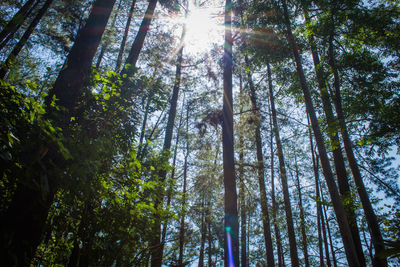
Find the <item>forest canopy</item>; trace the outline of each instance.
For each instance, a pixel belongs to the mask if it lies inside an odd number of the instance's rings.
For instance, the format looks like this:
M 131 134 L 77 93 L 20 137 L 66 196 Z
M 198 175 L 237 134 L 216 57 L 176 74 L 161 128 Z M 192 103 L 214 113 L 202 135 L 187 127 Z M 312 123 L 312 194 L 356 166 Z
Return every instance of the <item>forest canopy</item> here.
M 400 260 L 400 1 L 322 0 L 202 0 L 3 0 L 0 7 L 0 266 L 130 267 L 135 266 L 243 266 L 334 266 L 399 266 Z

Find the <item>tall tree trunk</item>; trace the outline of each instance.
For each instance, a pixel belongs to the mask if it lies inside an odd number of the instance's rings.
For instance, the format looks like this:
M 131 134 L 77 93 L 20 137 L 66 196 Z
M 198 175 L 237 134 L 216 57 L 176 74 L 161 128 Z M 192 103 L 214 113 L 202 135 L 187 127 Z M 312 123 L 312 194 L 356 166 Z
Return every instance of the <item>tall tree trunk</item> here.
M 324 218 L 323 209 L 321 203 L 322 202 L 321 198 L 319 182 L 319 177 L 318 175 L 316 182 L 317 197 L 318 201 L 318 219 L 320 220 L 322 227 L 323 238 L 325 251 L 326 257 L 327 266 L 330 267 L 331 267 L 331 262 L 329 252 L 328 235 L 327 237 L 326 224 Z M 318 168 L 318 154 L 316 158 L 317 164 L 317 170 Z
M 335 92 L 334 101 L 339 122 L 340 129 L 348 162 L 350 167 L 360 200 L 361 201 L 365 216 L 371 236 L 372 241 L 375 250 L 375 254 L 372 263 L 376 267 L 382 267 L 387 266 L 387 261 L 385 257 L 377 256 L 385 250 L 383 238 L 380 230 L 378 221 L 369 198 L 368 193 L 365 187 L 358 164 L 353 151 L 352 144 L 347 128 L 345 120 L 345 116 L 343 111 L 340 88 L 340 80 L 335 58 L 335 52 L 333 42 L 334 37 L 332 33 L 329 39 L 329 47 L 328 52 L 329 60 L 329 64 L 334 77 L 334 86 Z
M 286 0 L 281 0 L 287 32 L 287 38 L 292 49 L 295 60 L 300 83 L 303 92 L 307 113 L 309 114 L 311 123 L 315 137 L 319 153 L 324 176 L 327 184 L 335 212 L 345 250 L 348 263 L 350 267 L 357 266 L 361 266 L 359 262 L 357 253 L 351 233 L 345 210 L 341 201 L 337 187 L 335 183 L 326 150 L 323 137 L 314 108 L 310 92 L 305 77 L 299 52 L 297 46 L 295 38 L 292 33 L 290 20 Z
M 359 262 L 361 266 L 366 266 L 365 259 L 359 234 L 359 230 L 357 225 L 356 216 L 354 211 L 356 207 L 351 196 L 351 192 L 345 165 L 338 133 L 336 119 L 333 113 L 333 109 L 330 101 L 328 91 L 326 87 L 327 82 L 321 66 L 319 56 L 317 52 L 317 48 L 315 42 L 314 37 L 311 33 L 308 38 L 310 44 L 318 85 L 319 90 L 328 127 L 328 136 L 330 140 L 330 143 L 333 149 L 332 153 L 333 153 L 334 164 L 339 187 L 339 191 L 342 198 L 349 224 L 352 236 L 357 253 Z M 306 23 L 310 23 L 309 17 L 306 8 L 304 8 Z
M 243 137 L 243 132 L 239 130 L 239 160 L 240 166 L 238 170 L 239 178 L 239 192 L 240 214 L 240 250 L 241 248 L 240 254 L 241 254 L 240 258 L 242 267 L 247 267 L 247 253 L 246 236 L 247 238 L 246 229 L 246 208 L 245 193 L 244 172 L 243 165 L 244 161 L 244 157 L 243 148 L 244 144 Z M 243 96 L 243 87 L 242 74 L 240 71 L 239 76 L 240 95 Z M 240 102 L 240 115 L 243 111 L 243 106 Z
M 323 244 L 321 229 L 321 219 L 320 221 L 321 213 L 320 215 L 321 207 L 320 199 L 319 186 L 319 177 L 318 162 L 318 158 L 316 161 L 315 157 L 313 141 L 310 125 L 309 118 L 309 116 L 307 116 L 308 124 L 308 129 L 310 144 L 310 148 L 312 160 L 313 169 L 314 173 L 315 183 L 316 205 L 317 209 L 317 223 L 318 239 L 319 259 L 320 263 L 319 266 L 322 267 L 324 266 L 323 261 L 324 263 L 323 250 Z
M 120 47 L 117 59 L 115 70 L 115 72 L 118 72 L 120 69 L 122 61 L 122 59 L 125 49 L 125 47 L 129 31 L 132 18 L 133 15 L 136 2 L 136 0 L 132 0 L 132 3 L 129 11 L 127 20 L 123 37 Z
M 250 72 L 247 72 L 248 83 L 250 88 L 250 97 L 254 116 L 256 116 L 255 135 L 256 148 L 257 160 L 257 165 L 258 179 L 260 195 L 260 202 L 262 214 L 262 218 L 264 233 L 264 239 L 266 251 L 267 266 L 275 266 L 274 260 L 272 240 L 271 234 L 269 213 L 266 193 L 264 172 L 264 164 L 262 148 L 261 133 L 261 118 L 259 115 L 258 106 L 256 96 L 255 88 Z M 246 67 L 249 68 L 249 61 L 247 56 L 245 56 Z
M 170 102 L 170 106 L 164 140 L 163 151 L 163 156 L 166 161 L 169 159 L 171 144 L 173 133 L 175 119 L 178 99 L 180 89 L 181 77 L 181 72 L 183 57 L 183 45 L 180 45 L 180 49 L 178 53 L 178 58 L 176 68 L 175 80 L 172 95 Z M 159 216 L 156 214 L 154 229 L 154 238 L 152 241 L 152 246 L 151 267 L 160 267 L 162 264 L 162 259 L 163 255 L 162 244 L 160 243 L 161 227 L 161 222 Z M 164 190 L 160 189 L 156 194 L 154 202 L 154 207 L 158 207 L 162 203 L 164 196 Z M 165 170 L 159 170 L 159 182 L 163 183 L 166 179 L 167 171 Z M 184 41 L 185 33 L 185 26 L 182 31 L 181 42 L 182 44 Z
M 177 152 L 179 143 L 181 129 L 182 125 L 184 108 L 185 104 L 185 95 L 184 93 L 182 102 L 181 113 L 179 123 L 177 130 L 173 159 L 172 165 L 173 167 L 170 178 L 171 182 L 169 187 L 167 190 L 167 201 L 166 205 L 167 209 L 170 206 L 174 189 L 174 183 L 176 167 Z M 161 249 L 163 252 L 165 246 L 166 234 L 169 221 L 167 217 L 163 225 L 161 240 Z
M 212 234 L 210 218 L 209 217 L 207 221 L 208 233 L 208 266 L 211 267 L 213 266 L 212 255 L 213 250 L 212 245 L 213 240 L 212 238 Z M 210 201 L 208 204 L 208 209 L 210 206 Z M 209 210 L 208 213 L 210 213 Z M 207 215 L 210 216 L 210 214 Z
M 233 41 L 231 29 L 231 22 L 232 4 L 231 0 L 226 0 L 225 5 L 225 40 L 223 60 L 223 112 L 222 129 L 223 151 L 224 186 L 224 209 L 225 213 L 224 224 L 224 267 L 239 266 L 238 216 L 237 205 L 237 197 L 234 158 L 233 120 L 232 82 L 232 49 Z
M 204 253 L 205 249 L 206 233 L 205 213 L 205 197 L 203 194 L 202 199 L 202 203 L 201 208 L 202 206 L 201 225 L 201 234 L 200 247 L 199 260 L 198 267 L 204 267 Z M 180 265 L 178 266 L 182 266 L 184 265 Z
M 31 12 L 32 12 L 34 8 L 40 1 L 41 0 L 29 0 L 25 2 L 25 3 L 20 9 L 10 20 L 3 29 L 0 33 L 0 51 L 4 48 L 7 43 L 12 37 L 15 33 L 22 25 L 29 16 Z
M 125 66 L 121 72 L 122 75 L 126 74 L 128 79 L 133 73 L 135 68 L 147 34 L 149 30 L 151 22 L 152 22 L 153 16 L 158 0 L 150 0 L 146 11 L 138 32 L 132 45 L 128 56 L 125 63 Z
M 296 240 L 293 221 L 290 199 L 288 186 L 287 179 L 287 174 L 286 170 L 285 163 L 282 146 L 280 138 L 274 99 L 272 83 L 272 78 L 270 66 L 267 62 L 269 94 L 271 110 L 272 117 L 273 123 L 273 131 L 275 138 L 275 143 L 276 143 L 279 162 L 280 175 L 284 200 L 285 210 L 288 232 L 290 251 L 291 260 L 292 266 L 296 267 L 299 266 L 299 261 L 298 257 Z
M 46 1 L 35 17 L 32 21 L 27 29 L 21 38 L 8 56 L 6 60 L 3 64 L 0 70 L 0 79 L 4 79 L 5 76 L 11 66 L 26 43 L 32 33 L 50 6 L 53 1 L 54 0 L 46 0 Z
M 55 145 L 49 145 L 47 154 L 39 161 L 36 172 L 26 175 L 33 175 L 21 181 L 33 180 L 32 184 L 19 183 L 9 207 L 3 216 L 8 219 L 0 221 L 1 255 L 2 263 L 7 266 L 28 266 L 41 239 L 45 226 L 47 215 L 55 194 L 58 189 L 57 177 L 53 173 L 55 166 L 61 167 L 62 157 Z M 81 93 L 81 89 L 90 71 L 92 62 L 114 4 L 115 0 L 96 0 L 86 24 L 78 33 L 78 37 L 67 58 L 65 68 L 60 72 L 53 89 L 49 94 L 46 100 L 48 114 L 54 119 L 55 126 L 66 129 L 77 99 Z M 43 177 L 47 178 L 48 189 L 39 189 L 36 184 L 42 184 Z M 56 100 L 56 107 L 63 107 L 66 111 L 58 111 L 50 105 L 55 94 Z
M 99 69 L 100 66 L 105 53 L 109 46 L 111 42 L 112 41 L 108 40 L 101 46 L 100 52 L 97 59 L 96 65 L 96 69 Z M 117 7 L 110 26 L 110 29 L 114 29 L 117 18 L 119 14 L 120 10 L 123 0 L 119 0 L 119 3 Z
M 323 205 L 323 219 L 326 223 L 326 227 L 328 235 L 330 248 L 331 250 L 332 259 L 334 267 L 337 267 L 337 263 L 335 254 L 335 250 L 334 250 L 332 238 L 330 228 L 328 217 L 325 205 Z M 320 187 L 321 193 L 321 199 L 324 204 L 325 202 L 324 197 L 324 193 L 322 189 L 322 187 Z
M 185 227 L 186 204 L 187 179 L 188 160 L 189 154 L 189 139 L 188 134 L 189 128 L 189 105 L 187 105 L 186 124 L 186 151 L 184 159 L 183 181 L 182 198 L 181 221 L 180 231 L 179 236 L 179 258 L 178 262 L 179 266 L 183 266 L 184 247 Z M 206 232 L 205 227 L 205 222 L 202 222 L 202 241 L 203 239 L 203 234 L 204 236 L 204 241 L 205 239 Z M 203 207 L 204 205 L 204 199 L 203 201 Z
M 305 266 L 308 267 L 310 266 L 308 257 L 307 242 L 307 237 L 305 227 L 305 219 L 303 206 L 302 201 L 302 195 L 300 181 L 299 177 L 299 173 L 296 153 L 295 155 L 295 169 L 296 173 L 297 187 L 299 196 L 300 224 L 302 239 L 302 243 L 304 258 Z
M 278 263 L 278 267 L 282 267 L 285 265 L 284 262 L 283 254 L 281 237 L 279 228 L 277 220 L 277 212 L 278 208 L 275 197 L 275 183 L 274 158 L 274 154 L 273 137 L 274 139 L 273 131 L 273 127 L 271 111 L 270 112 L 271 106 L 269 102 L 268 109 L 269 116 L 270 136 L 270 157 L 271 179 L 271 188 L 272 210 L 272 218 L 274 227 L 275 237 L 277 245 Z

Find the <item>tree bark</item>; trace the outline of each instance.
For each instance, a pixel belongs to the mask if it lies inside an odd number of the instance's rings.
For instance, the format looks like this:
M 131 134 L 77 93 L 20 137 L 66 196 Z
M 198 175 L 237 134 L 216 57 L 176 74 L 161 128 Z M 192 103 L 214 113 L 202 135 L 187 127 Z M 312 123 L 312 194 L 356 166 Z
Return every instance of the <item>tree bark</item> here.
M 302 243 L 304 259 L 305 266 L 308 267 L 310 266 L 308 255 L 307 244 L 307 237 L 305 227 L 305 219 L 303 206 L 302 201 L 302 195 L 300 181 L 299 177 L 299 173 L 296 153 L 295 155 L 295 168 L 296 174 L 297 186 L 299 197 L 300 226 L 302 238 Z
M 321 229 L 321 219 L 320 221 L 321 213 L 320 193 L 319 188 L 319 178 L 318 161 L 315 157 L 313 141 L 309 119 L 309 116 L 307 116 L 308 125 L 308 129 L 310 144 L 310 149 L 311 153 L 314 176 L 316 200 L 317 214 L 317 220 L 318 242 L 319 254 L 320 266 L 322 267 L 324 266 L 323 261 L 324 263 L 323 248 L 323 244 Z
M 22 49 L 26 43 L 32 33 L 50 6 L 53 1 L 54 0 L 46 0 L 46 1 L 35 17 L 32 21 L 27 29 L 21 38 L 8 56 L 6 60 L 3 64 L 0 70 L 0 79 L 4 79 L 5 76 Z
M 180 45 L 180 49 L 178 53 L 178 58 L 176 68 L 175 80 L 172 95 L 170 102 L 170 106 L 164 140 L 163 150 L 163 154 L 164 160 L 168 160 L 169 158 L 175 120 L 177 105 L 178 98 L 180 89 L 181 77 L 181 72 L 183 57 L 183 45 Z M 154 238 L 152 241 L 152 246 L 151 267 L 160 267 L 162 263 L 163 252 L 160 238 L 161 232 L 161 222 L 159 216 L 156 214 L 154 229 Z M 164 196 L 164 190 L 160 189 L 156 194 L 154 202 L 154 207 L 156 208 L 162 203 Z M 166 170 L 159 170 L 159 182 L 162 183 L 166 180 L 167 171 Z M 185 26 L 182 32 L 181 43 L 183 43 L 185 34 Z
M 204 267 L 204 253 L 205 249 L 206 233 L 205 214 L 205 207 L 204 203 L 205 201 L 205 197 L 203 194 L 202 199 L 202 205 L 201 226 L 201 236 L 200 247 L 199 260 L 198 267 Z M 181 266 L 183 265 L 178 265 Z
M 55 144 L 50 144 L 46 155 L 40 161 L 34 173 L 27 174 L 26 181 L 32 178 L 34 184 L 20 182 L 8 209 L 3 216 L 8 219 L 0 221 L 1 255 L 2 263 L 7 266 L 28 266 L 41 239 L 45 226 L 47 215 L 55 194 L 59 188 L 57 181 L 60 177 L 55 176 L 54 168 L 61 167 L 63 160 Z M 114 4 L 115 0 L 96 0 L 86 24 L 78 33 L 78 37 L 67 58 L 65 68 L 60 72 L 53 88 L 46 100 L 48 116 L 54 120 L 55 126 L 67 129 L 68 123 L 78 97 L 90 71 L 92 62 Z M 64 108 L 61 112 L 50 106 L 54 95 L 59 100 L 55 100 L 56 106 Z M 42 178 L 47 180 L 47 188 L 37 188 L 36 184 L 42 184 Z
M 337 263 L 336 259 L 335 252 L 333 245 L 331 233 L 330 229 L 329 222 L 325 205 L 323 205 L 323 219 L 326 223 L 326 227 L 328 235 L 330 248 L 331 250 L 332 259 L 334 267 L 337 267 Z M 324 195 L 324 192 L 322 191 L 322 187 L 320 187 L 321 193 L 321 199 L 323 203 L 325 203 L 323 195 Z
M 39 0 L 29 0 L 25 2 L 25 3 L 20 9 L 10 20 L 0 33 L 0 51 L 4 48 L 7 43 L 12 37 L 15 33 L 22 25 L 33 10 L 36 5 L 41 1 Z
M 275 175 L 274 166 L 274 158 L 273 137 L 274 139 L 273 130 L 273 125 L 270 104 L 269 102 L 268 109 L 269 114 L 270 136 L 270 157 L 271 179 L 271 188 L 272 210 L 272 218 L 273 222 L 276 241 L 277 245 L 278 263 L 278 267 L 282 267 L 285 265 L 284 262 L 281 237 L 279 228 L 277 220 L 277 212 L 278 208 L 275 197 L 275 183 L 274 179 Z
M 176 165 L 177 153 L 179 142 L 181 129 L 182 125 L 185 99 L 185 94 L 182 103 L 181 113 L 179 123 L 177 130 L 176 138 L 175 143 L 174 153 L 172 165 L 173 167 L 170 178 L 171 182 L 169 187 L 167 190 L 167 200 L 166 207 L 169 207 L 171 202 L 172 196 L 174 190 L 173 188 L 175 176 Z M 168 217 L 164 222 L 163 226 L 161 240 L 161 250 L 163 251 L 164 249 L 168 224 Z
M 262 218 L 264 233 L 264 239 L 266 251 L 267 266 L 275 266 L 274 260 L 272 240 L 271 234 L 269 213 L 266 193 L 264 172 L 264 164 L 262 148 L 261 133 L 261 118 L 258 111 L 259 108 L 257 102 L 255 88 L 250 72 L 247 72 L 248 83 L 250 88 L 250 97 L 254 116 L 256 116 L 255 135 L 256 148 L 257 160 L 257 165 L 258 179 L 260 195 L 260 202 L 262 214 Z M 249 67 L 249 61 L 247 56 L 245 56 L 245 62 L 248 69 Z
M 329 59 L 329 64 L 334 77 L 334 85 L 335 93 L 334 100 L 341 133 L 347 158 L 360 199 L 371 236 L 372 241 L 375 250 L 375 254 L 372 263 L 374 267 L 383 267 L 388 265 L 386 258 L 377 256 L 385 250 L 383 238 L 379 228 L 379 224 L 371 203 L 363 181 L 359 167 L 353 151 L 352 144 L 347 128 L 345 120 L 345 116 L 343 111 L 340 88 L 340 83 L 339 72 L 336 66 L 334 46 L 333 43 L 333 34 L 330 36 L 328 53 Z
M 132 18 L 133 15 L 136 2 L 136 0 L 132 0 L 132 3 L 129 11 L 127 20 L 123 37 L 120 47 L 117 59 L 115 70 L 115 72 L 119 72 L 121 66 L 123 54 L 124 54 L 125 48 L 126 43 L 129 31 Z
M 357 252 L 356 251 L 344 208 L 340 198 L 330 165 L 325 146 L 324 141 L 316 115 L 312 101 L 311 95 L 307 85 L 306 79 L 304 73 L 300 56 L 296 43 L 295 37 L 293 36 L 286 0 L 281 0 L 287 33 L 287 38 L 292 50 L 295 59 L 298 76 L 303 93 L 307 112 L 309 114 L 311 123 L 315 137 L 319 153 L 324 176 L 327 184 L 335 212 L 344 246 L 348 263 L 350 267 L 357 266 L 361 266 L 358 260 Z
M 223 113 L 222 130 L 223 152 L 224 186 L 224 209 L 225 213 L 224 226 L 224 267 L 239 266 L 238 216 L 237 205 L 236 179 L 235 175 L 234 154 L 233 121 L 232 81 L 232 49 L 233 41 L 231 29 L 231 22 L 232 4 L 231 0 L 226 0 L 225 5 L 225 40 L 223 60 Z
M 181 223 L 180 231 L 179 236 L 179 258 L 178 262 L 179 266 L 182 266 L 184 254 L 184 248 L 185 226 L 186 204 L 187 179 L 188 160 L 189 154 L 189 140 L 188 136 L 189 126 L 189 105 L 187 106 L 186 123 L 186 151 L 184 159 L 183 182 L 182 196 Z M 205 222 L 202 222 L 202 241 L 204 235 L 204 241 L 205 239 L 206 232 L 205 227 Z M 203 201 L 203 210 L 204 208 L 204 199 Z
M 293 220 L 288 186 L 287 179 L 287 174 L 286 170 L 285 163 L 282 146 L 280 138 L 276 112 L 273 93 L 272 82 L 271 71 L 269 63 L 267 63 L 268 80 L 269 92 L 270 104 L 273 123 L 273 132 L 275 137 L 275 141 L 277 148 L 278 157 L 279 163 L 280 175 L 284 200 L 285 210 L 288 232 L 289 242 L 291 261 L 293 267 L 299 267 L 299 262 L 297 250 L 296 236 L 295 236 Z
M 136 67 L 137 62 L 144 43 L 145 39 L 150 27 L 151 21 L 152 23 L 153 16 L 158 0 L 150 0 L 146 11 L 138 32 L 132 45 L 128 56 L 125 63 L 125 66 L 121 72 L 121 76 L 127 75 L 126 79 L 127 78 L 132 75 Z
M 105 53 L 108 48 L 110 44 L 110 42 L 108 39 L 101 47 L 99 55 L 97 59 L 96 65 L 96 69 L 99 69 L 100 66 Z M 111 29 L 114 29 L 115 25 L 122 3 L 123 0 L 119 0 L 119 3 L 116 9 L 116 11 L 113 17 L 112 22 L 110 26 Z
M 241 249 L 240 253 L 241 267 L 247 267 L 247 250 L 246 239 L 247 235 L 246 230 L 246 216 L 247 218 L 246 209 L 245 193 L 244 174 L 244 170 L 241 164 L 238 170 L 239 178 L 239 192 L 240 214 L 240 249 Z M 243 132 L 239 130 L 239 161 L 242 165 L 244 160 L 243 145 L 244 147 L 243 136 Z M 240 71 L 239 76 L 240 95 L 243 95 L 243 90 L 242 75 Z M 242 108 L 244 106 L 240 102 L 240 113 L 243 111 Z
M 366 266 L 365 259 L 359 234 L 359 230 L 357 224 L 357 219 L 354 211 L 356 207 L 351 197 L 351 192 L 345 165 L 338 133 L 337 123 L 329 97 L 328 91 L 326 87 L 327 82 L 321 66 L 313 34 L 311 34 L 308 38 L 310 45 L 317 81 L 324 112 L 325 113 L 328 129 L 328 135 L 332 149 L 335 169 L 339 187 L 339 191 L 344 203 L 346 214 L 359 261 L 361 266 Z M 307 10 L 303 7 L 305 15 L 306 23 L 310 22 Z

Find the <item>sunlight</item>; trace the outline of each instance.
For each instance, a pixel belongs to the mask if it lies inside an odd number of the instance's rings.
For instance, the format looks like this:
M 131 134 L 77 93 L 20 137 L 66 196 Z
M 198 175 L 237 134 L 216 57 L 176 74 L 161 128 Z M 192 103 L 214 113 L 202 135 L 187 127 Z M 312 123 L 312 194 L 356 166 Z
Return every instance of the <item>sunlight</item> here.
M 203 53 L 212 48 L 214 44 L 222 44 L 224 36 L 223 17 L 221 14 L 221 7 L 199 7 L 191 3 L 189 8 L 190 12 L 185 20 L 186 24 L 185 51 L 190 54 Z

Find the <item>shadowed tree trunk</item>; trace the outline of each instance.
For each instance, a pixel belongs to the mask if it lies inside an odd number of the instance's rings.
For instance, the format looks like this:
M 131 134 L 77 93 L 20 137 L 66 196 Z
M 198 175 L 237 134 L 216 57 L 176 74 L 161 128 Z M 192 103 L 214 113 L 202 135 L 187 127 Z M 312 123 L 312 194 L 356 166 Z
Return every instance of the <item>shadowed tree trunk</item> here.
M 324 220 L 326 224 L 327 234 L 328 232 L 329 243 L 331 251 L 332 259 L 334 267 L 337 267 L 337 263 L 336 259 L 335 252 L 333 245 L 332 239 L 329 222 L 327 213 L 325 205 L 323 205 L 323 220 Z M 325 203 L 324 198 L 324 193 L 322 189 L 322 187 L 320 187 L 321 193 L 321 199 L 323 203 Z
M 211 267 L 213 266 L 212 255 L 213 248 L 212 247 L 212 234 L 210 218 L 209 217 L 207 222 L 208 232 L 208 266 Z M 210 203 L 208 203 L 208 208 L 210 208 Z M 208 213 L 210 213 L 209 210 Z
M 283 12 L 287 33 L 287 38 L 292 50 L 296 64 L 297 71 L 305 102 L 306 109 L 310 119 L 317 145 L 324 175 L 329 191 L 339 227 L 345 250 L 347 260 L 350 267 L 357 266 L 361 266 L 358 260 L 357 254 L 344 208 L 340 198 L 338 190 L 336 185 L 334 179 L 327 154 L 323 136 L 316 115 L 312 101 L 311 95 L 307 84 L 302 65 L 302 61 L 297 46 L 296 41 L 291 29 L 291 24 L 286 0 L 280 0 L 283 8 Z
M 182 196 L 181 223 L 179 237 L 179 257 L 178 262 L 179 266 L 182 266 L 184 253 L 184 248 L 185 226 L 186 204 L 187 179 L 188 160 L 189 154 L 189 139 L 188 135 L 189 129 L 189 105 L 187 106 L 186 119 L 186 151 L 184 159 L 183 182 Z M 205 241 L 206 232 L 205 228 L 206 226 L 204 220 L 202 222 L 202 243 L 203 241 L 203 235 Z M 203 210 L 204 208 L 204 199 L 203 201 Z
M 254 116 L 256 116 L 255 131 L 255 137 L 257 160 L 257 164 L 258 180 L 260 195 L 260 202 L 262 214 L 262 218 L 264 234 L 264 240 L 266 251 L 267 266 L 275 266 L 274 259 L 272 241 L 271 234 L 269 213 L 266 193 L 264 172 L 264 164 L 262 148 L 261 133 L 261 118 L 259 115 L 259 108 L 257 102 L 255 88 L 250 72 L 248 70 L 247 75 L 248 82 L 250 89 L 250 97 Z M 249 68 L 249 61 L 246 55 L 245 58 L 246 67 Z
M 206 233 L 205 213 L 205 197 L 203 194 L 202 198 L 201 209 L 202 207 L 201 222 L 201 227 L 200 225 L 201 234 L 200 247 L 199 260 L 198 267 L 204 267 L 204 253 L 205 249 Z M 183 265 L 178 265 L 181 266 Z
M 48 212 L 59 186 L 57 182 L 60 177 L 56 175 L 55 169 L 62 166 L 63 160 L 55 144 L 50 144 L 46 155 L 39 159 L 34 173 L 27 174 L 26 180 L 20 179 L 24 181 L 33 180 L 33 184 L 20 182 L 7 211 L 1 215 L 8 219 L 0 221 L 1 255 L 2 263 L 6 266 L 28 266 L 41 239 L 44 230 Z M 81 89 L 90 72 L 92 61 L 100 41 L 115 1 L 105 0 L 96 0 L 94 4 L 86 23 L 84 27 L 78 32 L 78 36 L 67 58 L 65 68 L 60 72 L 53 88 L 46 100 L 48 116 L 54 119 L 54 125 L 66 129 L 78 97 L 81 93 Z M 58 111 L 50 106 L 54 95 L 59 100 L 55 101 L 57 107 L 63 107 L 62 111 Z M 36 184 L 41 184 L 44 176 L 47 180 L 48 188 L 38 188 Z
M 239 130 L 239 160 L 240 166 L 238 170 L 239 178 L 239 192 L 240 214 L 240 244 L 241 254 L 240 258 L 242 267 L 247 267 L 247 250 L 246 239 L 247 235 L 246 230 L 246 215 L 247 217 L 246 210 L 245 192 L 244 173 L 243 165 L 244 161 L 244 155 L 243 150 L 244 146 L 243 137 L 243 132 Z M 242 96 L 244 92 L 243 93 L 243 88 L 242 75 L 240 71 L 239 76 L 240 95 Z M 243 106 L 240 102 L 240 115 L 243 111 Z
M 317 201 L 318 201 L 317 205 L 318 209 L 318 218 L 320 221 L 322 228 L 323 237 L 325 253 L 326 255 L 326 262 L 328 267 L 331 267 L 331 262 L 329 252 L 328 235 L 327 237 L 326 224 L 324 218 L 323 211 L 321 203 L 322 202 L 320 192 L 319 180 L 319 176 L 318 174 L 316 181 Z M 317 154 L 316 158 L 317 166 L 317 170 L 318 168 L 318 160 L 319 158 Z
M 319 266 L 322 267 L 324 266 L 323 245 L 322 235 L 321 230 L 321 219 L 320 221 L 321 213 L 321 207 L 319 191 L 319 176 L 318 163 L 318 159 L 315 159 L 315 157 L 313 141 L 310 124 L 308 115 L 307 117 L 308 125 L 308 129 L 310 144 L 310 149 L 311 153 L 314 176 L 316 200 L 317 214 L 317 223 L 318 239 L 319 259 L 320 263 Z
M 25 32 L 21 38 L 8 56 L 6 60 L 3 64 L 0 70 L 0 79 L 4 79 L 5 76 L 11 66 L 28 40 L 30 36 L 50 6 L 53 1 L 54 0 L 47 0 L 34 18 Z
M 133 15 L 136 2 L 136 0 L 132 0 L 132 3 L 129 11 L 127 20 L 126 24 L 122 41 L 120 47 L 117 59 L 115 70 L 115 72 L 118 72 L 120 69 L 122 61 L 122 59 L 125 49 L 125 47 L 129 31 L 132 18 Z
M 182 102 L 181 113 L 179 123 L 177 130 L 176 138 L 175 143 L 174 153 L 172 165 L 173 167 L 170 178 L 171 182 L 169 187 L 167 190 L 167 201 L 166 205 L 167 209 L 170 206 L 174 189 L 174 187 L 173 189 L 174 183 L 176 167 L 177 152 L 179 143 L 180 135 L 184 113 L 185 99 L 185 95 L 184 93 Z M 167 217 L 163 225 L 161 240 L 162 252 L 164 249 L 167 229 L 169 221 Z
M 231 22 L 232 4 L 231 0 L 226 0 L 225 5 L 225 40 L 223 60 L 223 108 L 222 131 L 223 153 L 224 187 L 224 209 L 225 213 L 224 224 L 224 267 L 239 266 L 238 218 L 237 203 L 236 180 L 235 174 L 234 157 L 233 120 L 232 82 L 232 49 L 233 41 L 231 29 Z
M 349 223 L 349 225 L 361 267 L 366 265 L 358 228 L 356 220 L 355 209 L 356 208 L 351 197 L 351 192 L 345 165 L 338 133 L 337 123 L 329 97 L 328 91 L 326 87 L 327 82 L 321 66 L 319 56 L 317 52 L 317 48 L 315 42 L 314 37 L 311 33 L 308 38 L 311 50 L 320 96 L 328 127 L 328 135 L 332 149 L 333 156 L 337 179 L 338 181 L 339 191 L 344 203 L 346 213 Z M 306 23 L 310 23 L 307 10 L 303 7 L 305 15 Z
M 96 63 L 96 69 L 99 69 L 100 66 L 105 53 L 109 46 L 111 42 L 111 40 L 108 40 L 102 44 L 98 57 Z M 117 18 L 119 14 L 120 10 L 123 0 L 120 0 L 118 5 L 116 9 L 116 11 L 113 17 L 110 27 L 110 29 L 114 29 Z
M 291 260 L 292 266 L 296 267 L 299 266 L 299 262 L 297 250 L 296 238 L 295 236 L 293 220 L 289 192 L 287 180 L 287 175 L 284 158 L 283 151 L 280 138 L 274 99 L 272 84 L 272 78 L 270 66 L 267 62 L 268 81 L 269 89 L 269 94 L 271 110 L 273 125 L 273 133 L 275 137 L 275 143 L 276 143 L 279 162 L 279 166 L 282 189 L 284 200 L 285 210 L 288 232 L 290 251 Z
M 135 68 L 141 51 L 147 34 L 149 30 L 151 22 L 152 22 L 153 16 L 158 0 L 150 0 L 146 11 L 138 32 L 132 45 L 128 56 L 126 60 L 124 69 L 121 72 L 122 75 L 126 74 L 128 79 L 133 73 Z
M 177 107 L 177 103 L 180 89 L 181 77 L 181 73 L 183 57 L 183 45 L 180 45 L 177 62 L 174 86 L 170 102 L 170 106 L 164 140 L 163 151 L 163 156 L 166 161 L 169 159 L 170 150 Z M 162 265 L 163 251 L 160 238 L 161 236 L 161 222 L 159 217 L 160 216 L 156 214 L 154 229 L 154 238 L 152 241 L 152 248 L 151 267 L 159 267 Z M 154 202 L 154 207 L 156 208 L 162 203 L 164 196 L 164 190 L 160 189 L 156 194 Z M 166 180 L 167 171 L 166 170 L 159 170 L 159 182 L 162 183 Z M 184 41 L 185 33 L 185 26 L 182 31 L 181 42 L 182 44 Z
M 33 10 L 40 1 L 41 0 L 29 0 L 25 2 L 25 3 L 20 9 L 10 20 L 3 29 L 0 33 L 0 51 L 5 47 L 8 42 L 13 36 L 15 33 L 22 25 L 29 16 Z
M 302 201 L 302 195 L 300 181 L 299 176 L 299 172 L 297 162 L 297 157 L 295 153 L 295 168 L 296 174 L 297 186 L 299 197 L 300 226 L 302 238 L 302 243 L 304 258 L 305 266 L 308 267 L 310 266 L 308 256 L 307 243 L 307 239 L 305 227 L 305 219 L 303 206 Z
M 277 220 L 277 211 L 278 209 L 275 197 L 275 183 L 274 158 L 274 154 L 273 137 L 274 139 L 273 131 L 273 127 L 271 111 L 270 112 L 271 107 L 270 103 L 269 102 L 268 108 L 269 115 L 270 137 L 270 157 L 271 179 L 271 188 L 272 210 L 272 218 L 274 226 L 275 237 L 277 245 L 278 262 L 278 266 L 281 267 L 285 266 L 284 262 L 282 246 L 281 237 L 279 228 Z
M 383 267 L 387 266 L 387 261 L 385 257 L 379 257 L 378 255 L 385 250 L 383 238 L 379 228 L 379 224 L 371 203 L 360 172 L 357 161 L 354 154 L 350 137 L 346 126 L 345 117 L 342 106 L 342 102 L 340 88 L 340 81 L 339 72 L 336 65 L 334 44 L 333 43 L 334 36 L 332 31 L 329 40 L 329 47 L 328 52 L 329 60 L 328 60 L 334 79 L 333 83 L 335 91 L 334 100 L 341 133 L 347 158 L 360 199 L 371 236 L 372 241 L 375 250 L 375 254 L 372 263 L 376 267 Z M 334 30 L 334 20 L 332 17 L 332 26 Z M 332 11 L 332 16 L 334 16 L 334 11 Z

